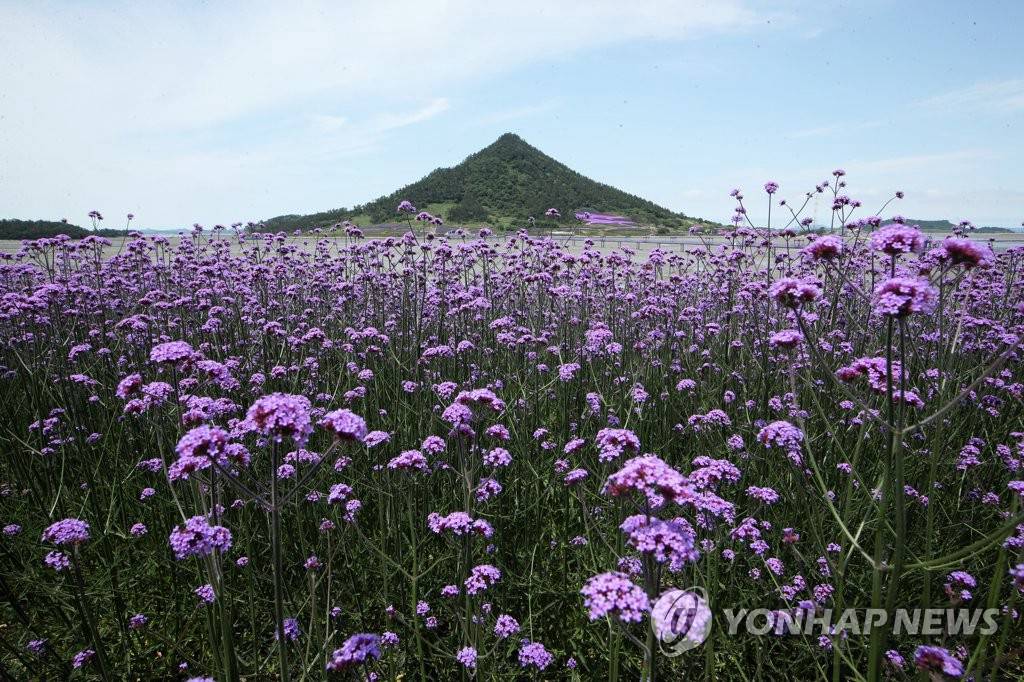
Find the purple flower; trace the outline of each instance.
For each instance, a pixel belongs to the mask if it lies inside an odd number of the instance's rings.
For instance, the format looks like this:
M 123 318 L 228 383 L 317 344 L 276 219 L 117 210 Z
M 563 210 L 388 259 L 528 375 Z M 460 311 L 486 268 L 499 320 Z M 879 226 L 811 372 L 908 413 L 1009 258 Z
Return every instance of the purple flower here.
M 930 312 L 934 306 L 937 296 L 937 290 L 924 279 L 901 277 L 894 277 L 879 284 L 874 291 L 873 305 L 876 311 L 883 315 L 895 317 L 905 317 L 913 313 Z
M 397 208 L 397 213 L 403 213 L 410 214 L 416 212 L 416 208 L 410 201 L 406 200 L 402 200 L 399 204 Z
M 786 329 L 775 333 L 771 336 L 769 342 L 772 347 L 791 349 L 799 345 L 803 339 L 803 335 L 798 330 L 792 329 Z
M 495 635 L 500 639 L 505 639 L 519 632 L 520 626 L 516 619 L 511 616 L 506 614 L 501 614 L 496 620 L 494 631 Z
M 991 250 L 987 245 L 979 244 L 969 239 L 952 237 L 947 237 L 938 249 L 936 254 L 939 259 L 954 264 L 962 265 L 966 268 L 972 268 L 978 266 L 990 265 L 994 260 L 994 256 Z
M 605 428 L 600 430 L 595 437 L 595 443 L 599 450 L 599 461 L 606 462 L 616 459 L 626 452 L 635 453 L 640 452 L 640 442 L 638 437 L 631 431 L 624 429 Z
M 844 247 L 842 238 L 834 236 L 828 235 L 817 238 L 807 246 L 801 250 L 801 254 L 813 260 L 828 260 L 834 258 L 842 253 Z
M 1024 592 L 1024 563 L 1021 563 L 1014 566 L 1009 569 L 1009 575 L 1013 580 L 1013 584 L 1019 591 Z
M 590 475 L 586 469 L 576 468 L 566 473 L 563 479 L 564 485 L 568 486 L 572 486 L 585 480 Z
M 764 503 L 770 505 L 776 503 L 779 499 L 779 495 L 774 489 L 767 487 L 749 486 L 746 491 L 747 495 Z
M 42 536 L 42 541 L 51 543 L 58 546 L 67 545 L 78 545 L 90 539 L 90 528 L 88 522 L 75 518 L 67 518 L 52 524 L 46 528 Z
M 699 553 L 695 548 L 695 537 L 694 530 L 686 520 L 681 517 L 668 521 L 640 514 L 627 517 L 619 527 L 627 536 L 627 544 L 643 554 L 648 554 L 659 563 L 669 563 L 669 571 L 679 572 L 686 563 L 696 561 L 699 557 Z
M 298 446 L 304 445 L 312 430 L 309 400 L 303 396 L 279 393 L 259 397 L 247 411 L 244 427 L 275 438 L 279 443 L 283 436 L 291 436 Z
M 206 604 L 211 604 L 215 601 L 216 595 L 212 585 L 206 584 L 195 589 L 194 594 L 198 597 L 200 601 Z
M 193 556 L 201 557 L 211 554 L 215 549 L 224 552 L 230 549 L 232 542 L 232 536 L 228 529 L 219 525 L 211 525 L 205 516 L 192 516 L 182 525 L 176 526 L 171 532 L 169 541 L 176 558 L 180 560 Z
M 918 229 L 897 223 L 888 225 L 879 229 L 871 234 L 869 241 L 872 248 L 892 256 L 911 253 L 920 253 L 924 246 L 924 236 Z
M 639 622 L 650 609 L 649 599 L 643 589 L 631 581 L 626 574 L 618 572 L 608 572 L 594 576 L 587 580 L 580 592 L 584 597 L 584 604 L 588 610 L 589 619 L 593 621 L 612 615 L 625 622 Z
M 286 640 L 294 642 L 300 637 L 300 627 L 297 619 L 293 618 L 285 618 L 282 622 L 282 629 Z M 275 629 L 275 639 L 279 639 L 279 632 Z
M 44 563 L 55 571 L 57 572 L 61 572 L 71 567 L 70 559 L 66 554 L 56 551 L 50 551 L 44 558 Z
M 524 640 L 518 652 L 518 658 L 520 666 L 525 668 L 533 666 L 539 670 L 543 670 L 552 663 L 554 657 L 541 643 Z
M 369 633 L 361 633 L 350 636 L 343 644 L 341 648 L 335 650 L 331 655 L 326 667 L 327 671 L 338 671 L 353 667 L 367 662 L 371 659 L 379 659 L 381 655 L 381 639 L 378 635 Z
M 395 470 L 416 471 L 427 472 L 429 469 L 426 458 L 417 450 L 408 450 L 403 452 L 398 456 L 391 459 L 387 465 L 389 469 Z
M 801 430 L 789 422 L 780 420 L 771 423 L 760 430 L 756 439 L 769 449 L 775 447 L 785 450 L 791 461 L 797 466 L 801 466 L 802 462 L 801 451 L 801 446 L 804 436 Z
M 326 413 L 317 424 L 335 435 L 339 440 L 350 441 L 362 441 L 368 436 L 366 423 L 364 419 L 347 409 L 341 409 Z
M 474 567 L 464 584 L 468 594 L 473 595 L 485 590 L 497 582 L 501 579 L 501 573 L 499 569 L 491 565 L 483 564 Z
M 421 450 L 430 454 L 439 454 L 445 451 L 446 445 L 445 441 L 441 437 L 434 435 L 426 437 L 421 445 Z
M 678 504 L 689 502 L 694 496 L 694 492 L 684 476 L 656 456 L 649 455 L 629 459 L 619 471 L 612 474 L 605 483 L 603 492 L 614 497 L 633 492 L 643 494 L 651 508 L 657 509 L 663 506 L 667 499 Z
M 469 670 L 475 670 L 477 657 L 477 652 L 475 648 L 467 646 L 459 650 L 456 655 L 456 660 L 465 668 Z
M 138 372 L 124 377 L 119 383 L 114 394 L 120 398 L 125 399 L 138 392 L 143 383 L 142 376 Z
M 948 650 L 937 646 L 923 645 L 917 647 L 914 653 L 914 664 L 918 671 L 934 673 L 939 673 L 953 677 L 960 677 L 964 671 L 962 663 L 950 654 Z
M 95 651 L 92 649 L 86 649 L 76 653 L 73 658 L 72 663 L 72 667 L 75 669 L 80 669 L 88 663 L 95 655 Z
M 150 361 L 156 363 L 177 365 L 191 360 L 197 356 L 194 350 L 188 343 L 181 341 L 172 341 L 159 344 L 153 347 L 150 353 Z
M 774 282 L 769 288 L 768 293 L 770 297 L 786 307 L 797 307 L 801 304 L 813 302 L 821 296 L 822 291 L 816 284 L 799 280 L 791 277 L 785 277 Z

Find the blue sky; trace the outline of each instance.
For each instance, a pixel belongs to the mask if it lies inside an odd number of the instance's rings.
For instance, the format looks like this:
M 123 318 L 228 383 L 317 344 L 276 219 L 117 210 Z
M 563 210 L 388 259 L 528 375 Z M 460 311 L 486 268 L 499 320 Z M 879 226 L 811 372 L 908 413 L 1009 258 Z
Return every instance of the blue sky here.
M 743 187 L 750 198 L 767 179 L 781 183 L 781 195 L 795 200 L 838 166 L 849 171 L 849 194 L 873 209 L 899 188 L 908 194 L 896 210 L 911 217 L 969 219 L 977 224 L 1020 225 L 1024 217 L 1024 55 L 1019 46 L 1024 7 L 1022 2 L 747 2 L 533 2 L 494 4 L 474 2 L 191 3 L 0 2 L 0 213 L 5 217 L 64 217 L 85 225 L 87 211 L 98 208 L 112 224 L 131 211 L 144 228 L 223 223 L 328 209 L 367 201 L 463 158 L 509 130 L 580 172 L 689 214 L 724 221 L 731 214 L 730 188 Z M 823 201 L 815 215 L 826 221 L 829 208 Z

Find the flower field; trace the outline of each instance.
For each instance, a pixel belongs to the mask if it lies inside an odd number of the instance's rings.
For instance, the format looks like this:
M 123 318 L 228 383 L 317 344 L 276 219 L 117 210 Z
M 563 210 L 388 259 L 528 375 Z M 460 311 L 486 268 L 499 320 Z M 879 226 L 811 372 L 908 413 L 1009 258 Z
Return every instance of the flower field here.
M 0 459 L 4 676 L 15 679 L 650 679 L 811 679 L 1014 678 L 1024 673 L 1020 614 L 1024 585 L 1024 375 L 1024 248 L 995 253 L 964 226 L 954 236 L 929 236 L 889 215 L 858 219 L 839 172 L 812 192 L 833 199 L 836 230 L 826 235 L 754 227 L 739 192 L 735 227 L 723 240 L 674 252 L 580 249 L 523 232 L 499 242 L 460 232 L 366 240 L 354 225 L 341 228 L 345 240 L 198 229 L 180 239 L 135 235 L 111 256 L 102 238 L 36 240 L 0 262 Z M 995 632 L 913 634 L 835 627 L 802 636 L 785 631 L 788 621 L 845 609 L 997 608 Z M 692 647 L 668 651 L 650 619 L 663 592 L 699 588 L 714 615 Z M 772 633 L 728 633 L 724 608 L 770 608 Z M 762 198 L 787 227 L 800 228 L 802 211 L 777 202 L 778 186 L 769 182 Z

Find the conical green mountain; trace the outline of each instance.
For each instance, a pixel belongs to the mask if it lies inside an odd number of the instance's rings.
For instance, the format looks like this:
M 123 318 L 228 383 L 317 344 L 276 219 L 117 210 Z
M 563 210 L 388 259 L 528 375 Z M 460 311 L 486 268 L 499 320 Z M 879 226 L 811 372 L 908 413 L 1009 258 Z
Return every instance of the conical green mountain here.
M 396 208 L 400 201 L 409 199 L 417 208 L 437 213 L 450 225 L 485 223 L 502 227 L 521 227 L 531 216 L 542 222 L 547 208 L 558 208 L 564 221 L 574 221 L 574 211 L 581 210 L 626 216 L 638 224 L 682 228 L 693 224 L 696 220 L 605 184 L 594 181 L 576 172 L 530 145 L 515 134 L 506 133 L 490 145 L 470 156 L 457 166 L 437 169 L 418 181 L 364 205 L 309 215 L 280 216 L 264 222 L 263 229 L 272 230 L 304 229 L 330 225 L 346 219 L 377 224 L 397 221 Z

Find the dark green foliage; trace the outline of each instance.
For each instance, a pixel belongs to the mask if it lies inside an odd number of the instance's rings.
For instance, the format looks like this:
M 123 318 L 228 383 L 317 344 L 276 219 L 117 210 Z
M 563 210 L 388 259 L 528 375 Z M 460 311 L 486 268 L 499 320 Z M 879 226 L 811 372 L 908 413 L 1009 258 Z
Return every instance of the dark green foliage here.
M 372 223 L 394 222 L 396 207 L 401 200 L 408 200 L 421 209 L 433 204 L 455 204 L 446 220 L 455 224 L 477 222 L 525 224 L 530 216 L 541 219 L 548 208 L 558 208 L 564 223 L 575 222 L 574 211 L 581 209 L 625 215 L 642 225 L 658 225 L 681 228 L 689 226 L 694 220 L 636 196 L 587 178 L 531 146 L 515 134 L 507 133 L 492 144 L 452 168 L 439 168 L 420 180 L 362 206 L 304 216 L 290 215 L 273 218 L 264 222 L 264 228 L 273 231 L 326 226 L 355 215 L 368 215 Z
M 101 229 L 97 231 L 58 221 L 6 219 L 0 221 L 0 239 L 36 239 L 64 234 L 76 239 L 81 238 L 94 234 L 107 237 L 124 235 L 122 230 Z

